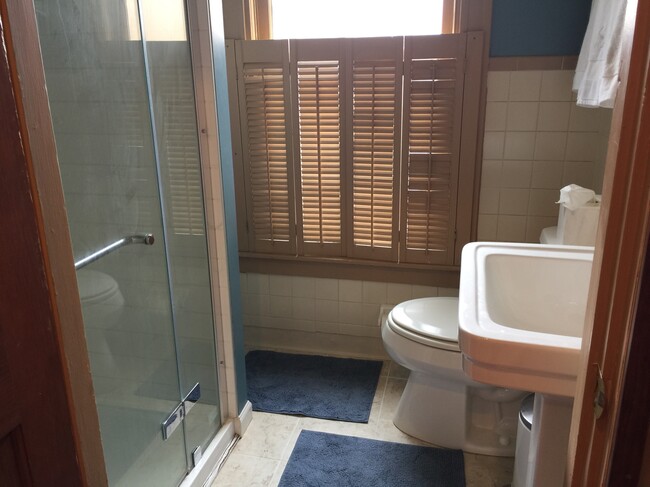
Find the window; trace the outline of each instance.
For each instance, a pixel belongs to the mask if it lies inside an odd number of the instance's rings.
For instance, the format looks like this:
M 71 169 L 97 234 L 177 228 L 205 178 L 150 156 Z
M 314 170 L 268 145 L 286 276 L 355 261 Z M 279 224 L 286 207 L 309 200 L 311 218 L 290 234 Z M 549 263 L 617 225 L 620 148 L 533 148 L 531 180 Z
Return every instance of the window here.
M 453 22 L 457 0 L 326 0 L 246 0 L 246 15 L 248 23 L 248 39 L 260 40 L 267 39 L 339 38 L 414 35 L 434 35 L 453 32 Z
M 476 33 L 430 36 L 341 39 L 313 39 L 237 41 L 229 54 L 231 83 L 236 86 L 237 97 L 233 97 L 235 156 L 240 173 L 238 192 L 244 196 L 239 213 L 241 251 L 251 253 L 317 258 L 333 258 L 420 265 L 458 265 L 459 248 L 470 238 L 473 179 L 465 183 L 460 173 L 474 173 L 481 80 L 482 34 Z M 464 194 L 471 204 L 459 203 L 459 194 Z

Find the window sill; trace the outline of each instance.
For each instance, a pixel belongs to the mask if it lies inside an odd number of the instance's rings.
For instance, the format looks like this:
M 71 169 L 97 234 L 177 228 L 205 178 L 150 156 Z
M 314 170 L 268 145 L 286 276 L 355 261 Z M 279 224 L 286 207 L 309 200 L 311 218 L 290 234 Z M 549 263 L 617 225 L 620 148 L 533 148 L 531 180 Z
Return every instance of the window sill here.
M 459 288 L 460 266 L 436 266 L 416 264 L 399 264 L 395 263 L 337 258 L 290 256 L 262 254 L 245 252 L 239 252 L 240 272 L 327 278 L 359 280 L 422 285 L 440 287 Z

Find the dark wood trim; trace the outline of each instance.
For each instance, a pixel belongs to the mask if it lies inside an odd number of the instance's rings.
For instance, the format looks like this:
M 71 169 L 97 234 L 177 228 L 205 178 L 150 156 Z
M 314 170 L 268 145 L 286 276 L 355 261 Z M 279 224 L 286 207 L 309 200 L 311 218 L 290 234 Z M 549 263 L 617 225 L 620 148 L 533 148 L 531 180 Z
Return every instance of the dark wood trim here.
M 25 115 L 26 111 L 21 99 L 21 78 L 14 53 L 21 21 L 14 23 L 4 0 L 0 4 L 0 114 L 0 152 L 2 156 L 2 172 L 0 196 L 1 219 L 0 246 L 0 294 L 3 304 L 0 308 L 0 371 L 3 399 L 0 409 L 0 436 L 3 440 L 3 463 L 0 470 L 9 469 L 11 485 L 60 485 L 79 486 L 89 484 L 81 458 L 83 454 L 70 391 L 69 376 L 61 344 L 60 317 L 45 248 L 46 230 L 35 175 L 35 165 Z
M 77 455 L 81 463 L 85 477 L 84 483 L 94 486 L 106 485 L 107 481 L 86 343 L 64 200 L 43 70 L 34 5 L 32 1 L 16 0 L 2 0 L 3 16 L 11 34 L 8 46 L 8 56 L 15 72 L 15 83 L 16 96 L 21 100 L 19 114 L 23 130 L 23 137 L 39 222 L 41 249 L 54 315 L 53 328 L 57 336 L 66 379 L 65 388 L 68 397 L 72 419 L 72 429 L 79 446 Z
M 639 482 L 650 419 L 650 355 L 647 351 L 650 340 L 650 261 L 649 257 L 650 245 L 646 249 L 646 256 L 633 331 L 629 341 L 629 352 L 618 423 L 612 460 L 612 465 L 608 485 L 619 487 L 640 485 Z
M 458 288 L 460 271 L 459 266 L 429 266 L 417 264 L 400 264 L 376 261 L 353 260 L 338 258 L 326 258 L 271 255 L 248 253 L 240 253 L 240 271 L 246 273 L 253 273 L 328 278 L 411 284 L 450 288 Z
M 648 68 L 650 64 L 650 3 L 629 1 L 622 37 L 623 51 L 620 88 L 614 110 L 604 179 L 603 196 L 586 318 L 570 440 L 568 473 L 571 487 L 586 487 L 607 485 L 610 473 L 616 467 L 612 462 L 612 452 L 645 439 L 645 425 L 630 431 L 623 444 L 616 442 L 616 433 L 623 408 L 624 385 L 635 321 L 650 226 L 650 146 L 650 101 L 647 96 L 650 89 Z M 606 410 L 600 418 L 594 418 L 593 397 L 598 369 L 597 364 L 601 366 L 606 392 Z M 648 388 L 647 382 L 636 386 Z M 640 344 L 647 349 L 648 342 Z

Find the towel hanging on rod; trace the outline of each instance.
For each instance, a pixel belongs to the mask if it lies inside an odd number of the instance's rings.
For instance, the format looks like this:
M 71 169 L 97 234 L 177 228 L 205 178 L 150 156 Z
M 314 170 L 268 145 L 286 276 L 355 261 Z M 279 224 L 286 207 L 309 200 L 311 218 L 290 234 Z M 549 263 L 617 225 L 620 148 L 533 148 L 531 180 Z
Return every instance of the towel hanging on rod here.
M 621 60 L 621 34 L 625 17 L 626 6 L 627 0 L 593 0 L 589 21 L 578 60 L 572 89 L 577 93 L 577 105 L 585 107 L 613 107 L 619 83 L 619 75 Z

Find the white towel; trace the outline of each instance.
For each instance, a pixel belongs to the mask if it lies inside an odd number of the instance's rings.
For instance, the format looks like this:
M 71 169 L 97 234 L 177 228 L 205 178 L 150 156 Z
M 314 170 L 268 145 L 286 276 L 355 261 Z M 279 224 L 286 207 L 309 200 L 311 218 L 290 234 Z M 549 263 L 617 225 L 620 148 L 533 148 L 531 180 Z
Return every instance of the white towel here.
M 577 94 L 577 105 L 587 107 L 601 107 L 612 108 L 614 103 L 619 83 L 619 75 L 621 60 L 621 34 L 625 16 L 626 0 L 594 0 L 592 5 L 589 22 L 579 57 L 573 84 L 573 89 Z

